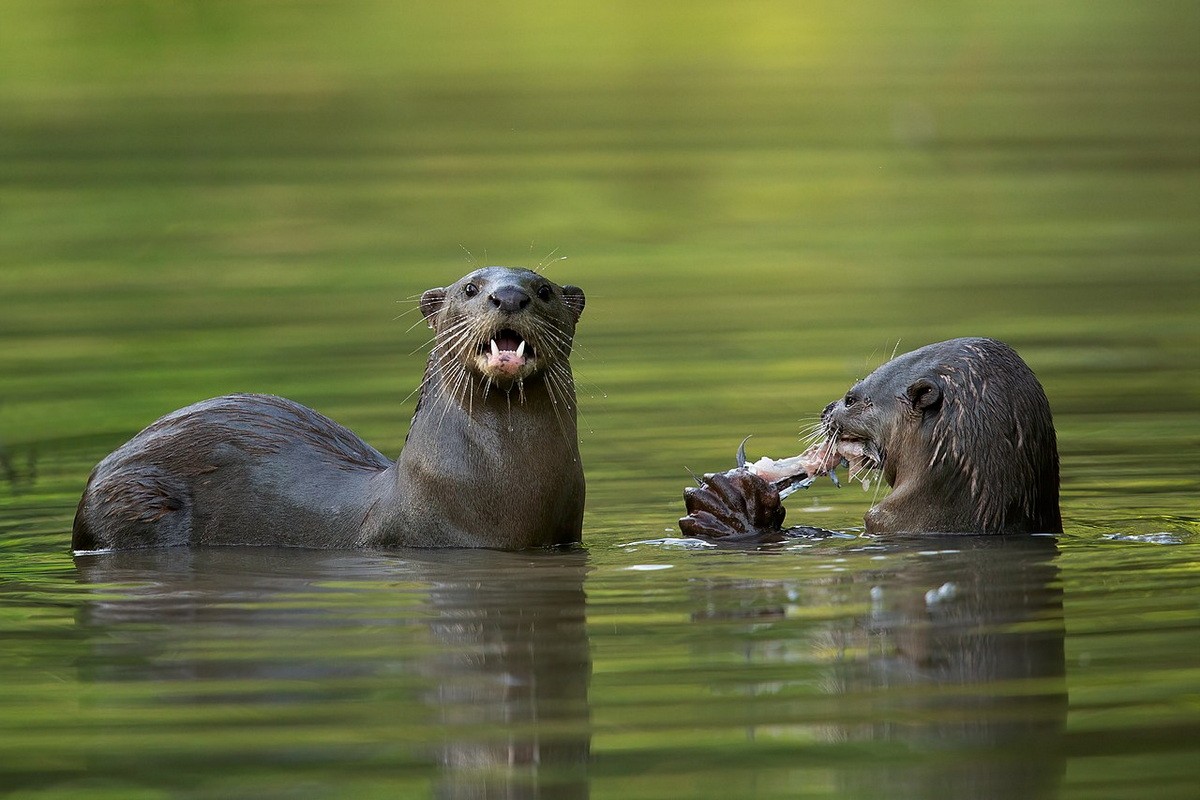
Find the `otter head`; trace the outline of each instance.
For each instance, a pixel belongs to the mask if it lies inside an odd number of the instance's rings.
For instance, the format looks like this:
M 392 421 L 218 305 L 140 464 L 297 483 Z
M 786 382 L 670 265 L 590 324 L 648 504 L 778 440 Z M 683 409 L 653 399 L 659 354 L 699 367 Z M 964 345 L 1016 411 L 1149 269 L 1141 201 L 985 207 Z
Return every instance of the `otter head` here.
M 569 377 L 568 361 L 576 325 L 585 305 L 584 293 L 578 287 L 557 285 L 531 270 L 500 267 L 488 267 L 474 271 L 448 287 L 427 290 L 421 297 L 420 309 L 436 335 L 431 361 L 452 375 L 471 375 L 486 389 L 494 386 L 506 391 L 542 376 Z
M 967 338 L 933 344 L 891 360 L 852 387 L 844 397 L 826 407 L 822 417 L 825 434 L 849 462 L 851 473 L 878 467 L 894 493 L 869 512 L 866 518 L 868 531 L 1018 532 L 1061 531 L 1058 503 L 1058 453 L 1049 405 L 1040 383 L 1019 356 L 1005 344 L 991 339 Z
M 837 442 L 837 449 L 848 462 L 851 475 L 873 469 L 880 469 L 888 483 L 895 486 L 897 470 L 915 449 L 922 449 L 920 432 L 940 412 L 944 393 L 938 377 L 929 370 L 901 368 L 901 362 L 912 363 L 914 354 L 907 354 L 878 369 L 865 379 L 857 382 L 843 397 L 827 406 L 821 416 L 826 437 Z

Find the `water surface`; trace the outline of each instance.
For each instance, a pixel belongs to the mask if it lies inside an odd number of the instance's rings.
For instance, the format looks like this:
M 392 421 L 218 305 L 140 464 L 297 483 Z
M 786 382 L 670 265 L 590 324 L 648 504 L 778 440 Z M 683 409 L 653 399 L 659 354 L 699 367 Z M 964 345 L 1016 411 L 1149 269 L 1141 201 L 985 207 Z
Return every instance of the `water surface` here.
M 1193 798 L 1198 784 L 1200 612 L 1200 327 L 1200 68 L 1191 4 L 808 4 L 653 6 L 521 3 L 426 12 L 363 0 L 356 3 L 174 5 L 13 2 L 1 36 L 10 67 L 0 77 L 0 664 L 0 784 L 17 796 L 122 797 L 198 796 L 929 797 Z M 334 417 L 392 456 L 402 444 L 424 358 L 414 298 L 484 262 L 535 266 L 588 292 L 575 359 L 588 494 L 584 549 L 562 553 L 305 552 L 252 548 L 71 556 L 68 530 L 89 468 L 161 413 L 232 390 L 284 394 Z M 789 519 L 851 534 L 756 551 L 685 547 L 671 541 L 688 472 L 727 468 L 743 435 L 753 454 L 791 455 L 820 408 L 896 351 L 959 335 L 991 335 L 1013 344 L 1042 379 L 1054 409 L 1063 461 L 1063 536 L 1051 539 L 878 541 L 855 531 L 876 493 L 821 484 L 788 500 Z

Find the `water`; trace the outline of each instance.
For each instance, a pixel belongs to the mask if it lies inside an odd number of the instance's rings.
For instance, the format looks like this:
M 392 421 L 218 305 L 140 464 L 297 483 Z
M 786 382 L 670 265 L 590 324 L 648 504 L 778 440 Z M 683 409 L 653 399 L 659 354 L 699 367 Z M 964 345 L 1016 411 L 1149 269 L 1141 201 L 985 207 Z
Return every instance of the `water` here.
M 1200 719 L 1200 521 L 1196 509 L 1200 463 L 1200 160 L 1196 9 L 1182 4 L 1065 3 L 1040 6 L 870 4 L 651 7 L 509 4 L 501 11 L 422 12 L 368 1 L 228 7 L 13 3 L 7 13 L 6 68 L 0 78 L 0 498 L 0 785 L 15 796 L 126 797 L 192 796 L 991 797 L 1195 797 Z M 575 359 L 589 497 L 583 550 L 567 553 L 337 553 L 233 549 L 78 556 L 67 553 L 71 517 L 89 468 L 159 414 L 202 398 L 244 389 L 287 395 L 339 420 L 391 455 L 400 449 L 424 358 L 412 299 L 478 263 L 529 264 L 588 292 Z M 754 551 L 673 544 L 687 472 L 726 468 L 747 433 L 751 455 L 790 455 L 817 411 L 894 352 L 958 335 L 992 335 L 1012 343 L 1041 377 L 1054 409 L 1062 453 L 1064 534 L 1054 540 L 872 540 L 851 536 Z M 854 531 L 875 493 L 820 484 L 787 500 L 790 521 Z

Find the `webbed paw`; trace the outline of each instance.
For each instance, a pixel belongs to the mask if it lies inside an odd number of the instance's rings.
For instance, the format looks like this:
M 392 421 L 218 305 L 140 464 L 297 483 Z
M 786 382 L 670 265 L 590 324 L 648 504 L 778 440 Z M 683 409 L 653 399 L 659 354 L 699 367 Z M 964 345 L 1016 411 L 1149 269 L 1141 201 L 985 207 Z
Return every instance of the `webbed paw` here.
M 781 541 L 784 537 L 781 527 L 786 513 L 776 486 L 744 468 L 737 468 L 726 472 L 704 475 L 701 485 L 684 489 L 684 499 L 688 515 L 679 519 L 679 527 L 686 536 L 710 539 L 736 539 L 768 542 Z

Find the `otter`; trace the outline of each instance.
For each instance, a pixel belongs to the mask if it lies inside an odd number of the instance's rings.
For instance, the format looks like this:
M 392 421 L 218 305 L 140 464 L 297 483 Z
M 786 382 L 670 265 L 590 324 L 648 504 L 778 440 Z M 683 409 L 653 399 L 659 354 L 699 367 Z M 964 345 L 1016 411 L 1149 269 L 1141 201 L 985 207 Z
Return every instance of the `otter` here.
M 573 377 L 569 357 L 586 296 L 577 286 L 559 286 L 530 270 L 486 266 L 448 286 L 423 292 L 418 307 L 435 336 L 410 429 L 398 459 L 393 463 L 346 428 L 300 404 L 273 395 L 235 394 L 202 401 L 160 418 L 100 462 L 89 477 L 74 520 L 72 546 L 77 551 L 194 545 L 267 545 L 324 548 L 396 547 L 468 547 L 512 550 L 576 543 L 581 539 L 585 484 L 578 448 Z
M 689 514 L 679 521 L 684 533 L 714 538 L 767 536 L 778 540 L 784 514 L 780 501 L 780 488 L 798 479 L 828 472 L 845 460 L 852 475 L 877 468 L 893 491 L 864 515 L 866 533 L 1061 533 L 1059 502 L 1059 461 L 1054 424 L 1045 391 L 1030 368 L 1010 346 L 989 338 L 959 338 L 922 347 L 885 363 L 823 410 L 820 434 L 823 439 L 799 457 L 778 462 L 765 459 L 723 474 L 706 476 L 703 485 L 684 492 Z M 802 470 L 786 476 L 785 464 Z

